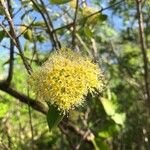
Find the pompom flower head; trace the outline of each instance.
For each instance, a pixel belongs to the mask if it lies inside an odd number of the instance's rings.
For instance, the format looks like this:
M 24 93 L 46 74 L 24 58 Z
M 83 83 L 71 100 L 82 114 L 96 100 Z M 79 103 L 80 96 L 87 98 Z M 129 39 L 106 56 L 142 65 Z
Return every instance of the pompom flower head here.
M 91 59 L 87 57 L 82 56 L 78 53 L 66 48 L 63 48 L 58 51 L 53 53 L 49 59 L 49 60 L 44 63 L 43 66 L 36 71 L 32 73 L 31 77 L 30 75 L 29 83 L 33 89 L 33 91 L 37 93 L 40 99 L 47 102 L 52 105 L 56 106 L 59 110 L 65 113 L 71 109 L 80 105 L 84 102 L 85 96 L 89 93 L 87 92 L 93 93 L 96 89 L 101 91 L 103 84 L 101 71 L 97 64 L 93 63 Z

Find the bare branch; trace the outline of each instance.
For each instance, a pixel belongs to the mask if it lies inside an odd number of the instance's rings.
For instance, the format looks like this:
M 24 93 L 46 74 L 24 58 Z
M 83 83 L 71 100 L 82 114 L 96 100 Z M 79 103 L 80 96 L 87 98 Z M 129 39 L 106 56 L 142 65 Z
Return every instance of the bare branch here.
M 55 49 L 59 49 L 59 46 L 57 44 L 57 42 L 56 42 L 54 37 L 53 34 L 51 27 L 47 20 L 47 19 L 41 9 L 38 5 L 34 0 L 31 0 L 34 5 L 37 9 L 39 13 L 40 13 L 46 25 L 48 33 L 49 33 L 50 40 L 52 41 L 52 44 Z
M 9 86 L 8 85 L 6 82 L 0 82 L 0 90 L 1 90 L 14 97 L 21 102 L 22 102 L 28 105 L 28 104 L 34 109 L 44 114 L 47 114 L 48 110 L 48 108 L 42 103 L 36 100 L 32 99 L 25 95 L 17 91 L 11 87 Z
M 26 29 L 21 33 L 16 37 L 18 38 L 22 35 L 30 28 L 31 28 L 32 25 L 36 19 L 36 16 L 31 23 L 29 24 L 31 25 L 26 26 Z
M 101 9 L 100 10 L 93 13 L 81 19 L 77 20 L 79 22 L 75 24 L 77 25 L 76 26 L 80 24 L 80 21 L 85 19 L 85 20 L 93 16 L 103 12 L 104 11 L 111 8 L 124 2 L 126 0 L 122 0 L 109 6 Z M 68 24 L 58 28 L 55 29 L 51 32 L 56 32 L 63 29 L 68 28 L 70 31 L 70 28 L 74 26 L 74 22 L 72 22 Z
M 15 45 L 19 51 L 21 58 L 25 67 L 29 74 L 31 74 L 32 69 L 28 62 L 27 61 L 24 56 L 23 51 L 18 38 L 17 37 L 14 26 L 13 21 L 7 7 L 6 6 L 4 1 L 2 1 L 4 0 L 0 1 L 0 3 L 2 6 L 5 12 L 6 17 L 7 19 L 12 32 L 11 36 L 9 35 L 11 34 L 8 34 L 8 33 L 4 26 L 1 25 L 3 24 L 0 24 L 1 26 L 4 30 L 9 36 L 10 38 L 11 37 L 11 40 L 12 38 Z
M 89 15 L 85 17 L 85 19 L 89 18 L 102 12 L 113 7 L 122 3 L 126 1 L 125 0 L 121 0 L 121 1 L 115 3 L 107 7 L 100 9 L 102 10 L 96 11 L 96 12 Z
M 59 41 L 56 33 L 54 32 L 52 32 L 54 30 L 53 23 L 52 22 L 49 14 L 43 1 L 44 0 L 40 0 L 41 4 L 42 4 L 43 8 L 45 11 L 48 21 L 49 25 L 50 25 L 51 29 L 51 35 L 52 33 L 54 37 L 56 42 L 57 48 L 57 49 L 62 47 L 61 46 L 61 45 Z

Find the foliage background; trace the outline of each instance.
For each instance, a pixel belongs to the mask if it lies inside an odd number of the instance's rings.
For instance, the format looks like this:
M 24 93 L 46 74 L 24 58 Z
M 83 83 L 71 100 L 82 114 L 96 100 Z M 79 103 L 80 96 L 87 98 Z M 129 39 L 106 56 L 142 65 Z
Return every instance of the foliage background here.
M 38 149 L 36 150 L 57 149 L 76 149 L 116 150 L 146 150 L 150 149 L 150 120 L 149 116 L 150 96 L 150 77 L 149 73 L 150 67 L 150 9 L 150 0 L 144 0 L 140 1 L 136 0 L 124 0 L 120 1 L 116 0 L 49 0 L 7 0 L 5 1 L 1 0 L 0 5 L 0 100 L 0 149 Z M 48 58 L 52 51 L 65 46 L 69 47 L 91 57 L 93 61 L 98 62 L 102 69 L 107 82 L 104 91 L 99 95 L 94 96 L 88 95 L 87 100 L 84 106 L 71 111 L 53 132 L 49 132 L 46 119 L 47 105 L 36 100 L 37 98 L 28 87 L 27 83 L 28 73 L 30 73 L 31 66 L 33 70 L 41 66 Z M 144 26 L 143 32 L 138 26 Z M 140 20 L 142 15 L 144 21 Z

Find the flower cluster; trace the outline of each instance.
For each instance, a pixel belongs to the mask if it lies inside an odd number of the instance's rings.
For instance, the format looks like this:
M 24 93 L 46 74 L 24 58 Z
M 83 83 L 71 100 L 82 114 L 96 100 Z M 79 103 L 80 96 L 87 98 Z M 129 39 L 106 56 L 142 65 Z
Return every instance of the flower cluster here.
M 84 96 L 86 96 L 88 92 L 92 93 L 95 92 L 95 89 L 99 90 L 103 89 L 102 88 L 103 83 L 101 78 L 102 74 L 100 69 L 97 65 L 92 62 L 90 58 L 84 57 L 82 56 L 78 53 L 71 51 L 70 49 L 64 48 L 52 54 L 48 61 L 46 61 L 42 67 L 36 71 L 32 73 L 31 77 L 30 75 L 29 83 L 33 89 L 33 91 L 37 93 L 40 99 L 41 99 L 51 104 L 51 105 L 55 105 L 58 109 L 64 112 L 68 111 L 71 109 L 80 105 L 84 102 Z

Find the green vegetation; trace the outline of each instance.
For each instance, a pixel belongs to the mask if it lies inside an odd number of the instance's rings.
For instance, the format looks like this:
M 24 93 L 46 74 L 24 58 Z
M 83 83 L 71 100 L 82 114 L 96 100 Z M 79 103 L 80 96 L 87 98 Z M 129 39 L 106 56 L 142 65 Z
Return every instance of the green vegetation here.
M 0 3 L 0 150 L 62 150 L 130 150 L 150 150 L 150 10 L 150 1 L 128 0 L 110 0 L 108 1 L 102 0 L 7 0 L 1 0 Z M 40 93 L 47 91 L 42 85 L 47 85 L 42 77 L 50 72 L 39 72 L 38 79 L 34 88 L 39 90 L 37 94 L 28 84 L 28 81 L 32 73 L 35 72 L 34 77 L 36 77 L 39 68 L 45 63 L 45 68 L 48 67 L 47 59 L 54 57 L 55 63 L 48 66 L 53 67 L 59 65 L 59 74 L 64 66 L 63 71 L 70 75 L 72 70 L 75 70 L 72 77 L 68 77 L 74 85 L 69 87 L 72 91 L 65 102 L 65 96 L 58 93 L 66 93 L 66 88 L 61 91 L 55 80 L 58 91 L 49 93 L 42 93 L 47 96 L 45 101 Z M 60 56 L 51 54 L 65 47 L 69 48 L 75 52 L 79 52 L 81 56 L 76 58 L 70 55 L 69 60 L 64 57 L 59 61 Z M 63 97 L 63 101 L 56 100 L 57 106 L 66 107 L 67 111 L 64 113 L 59 113 L 57 108 L 52 105 L 52 102 L 47 104 L 49 95 L 56 98 Z M 97 78 L 93 79 L 99 67 L 103 74 L 103 90 L 95 89 L 98 85 Z M 69 100 L 70 95 L 73 95 L 70 100 L 80 97 L 85 99 L 81 106 L 72 104 Z M 55 73 L 51 71 L 52 75 L 46 78 L 46 82 L 53 82 L 52 77 L 55 78 Z M 59 76 L 57 73 L 57 78 L 61 78 L 60 81 L 64 84 L 69 81 L 62 79 L 65 75 Z M 83 91 L 79 89 L 81 82 L 83 86 Z M 85 87 L 85 81 L 91 81 L 87 85 Z M 73 106 L 79 106 L 74 109 L 69 109 Z M 82 63 L 85 63 L 83 69 L 82 68 Z M 88 93 L 89 88 L 93 91 Z M 90 65 L 88 69 L 86 62 Z M 63 63 L 66 61 L 66 68 Z M 87 57 L 91 59 L 83 60 Z M 89 70 L 95 70 L 91 73 Z M 76 90 L 72 90 L 74 86 Z M 77 62 L 80 62 L 78 67 Z M 78 80 L 78 74 L 80 79 Z M 75 94 L 77 90 L 77 96 Z

